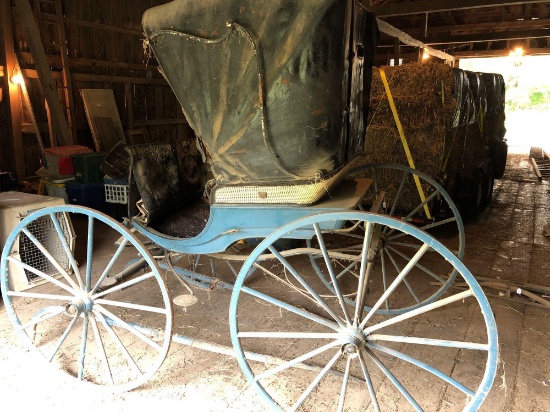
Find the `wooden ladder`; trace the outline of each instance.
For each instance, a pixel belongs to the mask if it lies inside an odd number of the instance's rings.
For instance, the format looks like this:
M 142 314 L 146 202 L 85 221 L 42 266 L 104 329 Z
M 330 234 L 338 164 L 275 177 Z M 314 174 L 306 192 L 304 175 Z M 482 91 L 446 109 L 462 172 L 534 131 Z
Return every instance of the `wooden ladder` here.
M 52 147 L 57 146 L 56 136 L 61 146 L 74 144 L 74 120 L 72 90 L 66 46 L 66 41 L 61 4 L 61 0 L 40 0 L 36 3 L 40 13 L 40 3 L 49 3 L 55 5 L 60 41 L 64 88 L 67 106 L 64 110 L 58 96 L 58 89 L 57 84 L 53 78 L 34 15 L 28 0 L 15 0 L 16 5 L 28 45 L 34 60 L 36 69 L 46 102 L 50 127 L 50 136 Z M 28 95 L 23 87 L 24 96 L 31 113 L 33 112 Z M 38 138 L 39 131 L 33 114 L 31 114 Z M 65 117 L 65 110 L 68 116 Z

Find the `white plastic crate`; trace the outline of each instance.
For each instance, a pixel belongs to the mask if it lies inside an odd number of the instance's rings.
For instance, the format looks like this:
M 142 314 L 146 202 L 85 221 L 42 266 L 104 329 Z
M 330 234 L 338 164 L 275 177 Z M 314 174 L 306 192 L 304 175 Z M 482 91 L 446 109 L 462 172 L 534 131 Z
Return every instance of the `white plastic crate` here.
M 47 207 L 65 205 L 64 199 L 58 197 L 44 196 L 11 191 L 0 193 L 0 250 L 4 247 L 10 233 L 21 220 L 34 211 Z M 54 226 L 52 219 L 46 215 L 31 222 L 26 228 L 46 249 L 63 269 L 70 272 L 71 268 L 67 254 Z M 37 269 L 50 276 L 57 277 L 61 276 L 58 270 L 26 235 L 21 234 L 13 245 L 11 256 Z M 9 261 L 8 281 L 12 291 L 23 291 L 46 282 L 43 278 Z M 56 216 L 71 251 L 74 251 L 74 231 L 68 213 L 58 212 Z
M 126 204 L 128 203 L 128 199 L 129 185 L 111 184 L 105 182 L 104 186 L 105 192 L 105 199 L 107 203 L 111 203 Z

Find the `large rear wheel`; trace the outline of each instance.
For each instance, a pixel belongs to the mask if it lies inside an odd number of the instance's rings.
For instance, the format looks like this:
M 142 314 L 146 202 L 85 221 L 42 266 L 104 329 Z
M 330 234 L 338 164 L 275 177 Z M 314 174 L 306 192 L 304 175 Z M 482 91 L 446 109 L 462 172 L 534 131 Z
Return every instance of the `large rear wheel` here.
M 232 342 L 241 368 L 252 386 L 275 410 L 393 410 L 399 405 L 399 410 L 439 410 L 443 402 L 456 405 L 459 410 L 474 411 L 481 405 L 492 385 L 497 365 L 497 336 L 495 322 L 487 299 L 472 275 L 456 256 L 430 235 L 407 223 L 383 216 L 364 212 L 334 212 L 315 215 L 288 224 L 268 236 L 252 253 L 243 266 L 234 288 L 230 306 L 230 325 Z M 429 265 L 434 258 L 441 260 L 434 272 L 440 276 L 454 271 L 464 290 L 447 291 L 432 302 L 399 314 L 381 314 L 378 309 L 408 293 L 408 288 L 417 284 L 419 267 Z M 381 227 L 416 238 L 419 244 L 397 275 L 386 279 L 386 288 L 370 289 L 370 281 L 376 273 L 373 257 L 379 252 Z M 363 225 L 365 229 L 358 249 L 335 249 L 327 245 L 334 228 L 345 222 Z M 316 247 L 280 252 L 274 244 L 279 238 L 310 235 Z M 331 290 L 319 279 L 309 260 L 313 254 L 331 279 Z M 273 364 L 258 363 L 248 359 L 248 352 L 265 353 L 272 356 Z M 244 286 L 247 272 L 258 260 L 264 263 L 258 270 L 265 276 L 255 276 Z M 355 276 L 344 276 L 355 263 L 359 266 Z M 344 300 L 353 296 L 354 306 Z

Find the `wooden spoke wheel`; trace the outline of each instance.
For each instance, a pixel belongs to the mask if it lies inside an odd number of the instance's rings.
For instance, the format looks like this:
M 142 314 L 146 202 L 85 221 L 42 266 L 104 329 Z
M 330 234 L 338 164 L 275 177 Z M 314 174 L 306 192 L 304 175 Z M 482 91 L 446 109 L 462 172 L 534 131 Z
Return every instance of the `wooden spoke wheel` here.
M 22 220 L 11 233 L 4 247 L 1 262 L 1 279 L 2 293 L 6 309 L 16 330 L 26 344 L 43 356 L 45 360 L 78 379 L 123 390 L 129 390 L 142 384 L 158 369 L 166 356 L 171 339 L 173 312 L 167 289 L 156 262 L 137 237 L 119 223 L 98 211 L 78 206 L 60 206 L 38 210 Z
M 488 302 L 477 282 L 458 257 L 426 232 L 407 223 L 378 214 L 354 211 L 322 213 L 295 221 L 277 230 L 257 246 L 243 266 L 234 288 L 230 306 L 230 326 L 232 342 L 241 368 L 252 386 L 276 410 L 390 410 L 399 404 L 406 409 L 420 411 L 431 408 L 445 396 L 445 400 L 468 411 L 476 411 L 485 398 L 494 380 L 498 358 L 496 325 Z M 429 303 L 413 308 L 404 308 L 402 313 L 381 313 L 379 309 L 407 294 L 421 279 L 416 275 L 437 256 L 444 264 L 431 267 L 437 276 L 455 271 L 458 289 L 449 289 Z M 386 278 L 386 288 L 370 288 L 376 270 L 373 258 L 380 249 L 379 234 L 383 228 L 415 238 L 419 244 L 396 275 Z M 328 244 L 335 229 L 349 223 L 362 225 L 365 229 L 361 238 L 355 241 L 361 248 L 336 249 Z M 313 247 L 281 252 L 274 245 L 278 239 L 297 236 L 310 237 Z M 331 289 L 321 280 L 309 260 L 313 254 L 330 278 Z M 263 276 L 256 276 L 244 287 L 247 271 L 261 259 Z M 456 319 L 466 317 L 474 325 L 468 329 L 456 326 Z M 267 362 L 256 362 L 252 353 L 267 353 Z M 352 265 L 357 265 L 355 276 L 348 276 Z M 265 261 L 271 255 L 272 264 Z
M 351 174 L 369 178 L 373 180 L 360 208 L 367 210 L 381 198 L 383 199 L 375 212 L 413 224 L 417 228 L 435 237 L 459 258 L 463 259 L 465 246 L 464 227 L 459 211 L 450 196 L 440 184 L 423 173 L 405 166 L 394 164 L 372 164 L 353 169 Z M 396 276 L 408 262 L 414 251 L 420 249 L 421 241 L 405 232 L 397 231 L 390 227 L 379 226 L 375 236 L 379 244 L 375 254 L 372 258 L 375 270 L 369 284 L 369 290 L 386 290 L 389 278 Z M 402 313 L 407 310 L 416 308 L 435 300 L 443 294 L 453 282 L 457 271 L 451 266 L 447 266 L 450 273 L 442 273 L 439 269 L 443 258 L 439 257 L 424 265 L 416 264 L 418 280 L 414 285 L 406 282 L 401 286 L 407 288 L 408 292 L 387 302 L 378 309 L 381 313 Z M 326 235 L 328 245 L 336 251 L 352 248 L 358 251 L 362 246 L 356 242 L 364 237 L 364 228 L 362 223 L 349 223 L 343 228 Z M 330 277 L 323 266 L 317 263 L 323 260 L 320 256 L 311 255 L 311 262 L 316 272 L 328 288 L 332 290 Z M 341 276 L 348 276 L 356 273 L 357 265 L 351 267 Z M 345 300 L 355 306 L 354 297 L 346 297 Z M 308 241 L 309 247 L 317 247 L 314 239 Z M 342 260 L 341 265 L 349 264 Z M 420 195 L 419 186 L 423 189 Z

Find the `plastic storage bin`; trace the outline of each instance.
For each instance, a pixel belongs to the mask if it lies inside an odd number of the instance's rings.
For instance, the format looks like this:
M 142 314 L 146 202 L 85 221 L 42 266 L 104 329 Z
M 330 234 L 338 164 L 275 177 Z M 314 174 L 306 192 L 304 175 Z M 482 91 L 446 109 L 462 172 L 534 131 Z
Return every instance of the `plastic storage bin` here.
M 48 196 L 63 198 L 65 203 L 69 203 L 68 195 L 67 194 L 65 185 L 69 182 L 74 180 L 74 178 L 67 179 L 57 180 L 52 181 L 45 179 L 41 179 L 41 183 L 43 183 L 46 192 Z
M 64 146 L 45 149 L 46 167 L 51 180 L 64 179 L 62 178 L 72 177 L 74 173 L 73 161 L 71 156 L 76 154 L 85 153 L 91 153 L 92 149 L 84 146 L 76 145 Z
M 102 181 L 104 181 L 105 197 L 106 203 L 128 204 L 128 194 L 129 190 L 128 179 L 111 179 L 106 178 Z
M 75 181 L 81 183 L 91 183 L 102 182 L 104 174 L 100 169 L 100 167 L 105 157 L 105 153 L 85 153 L 81 154 L 73 155 L 72 158 L 74 169 Z
M 107 212 L 107 204 L 105 200 L 104 186 L 103 182 L 95 183 L 82 183 L 71 181 L 66 183 L 66 190 L 68 197 L 69 204 L 76 204 L 92 208 L 103 212 Z

